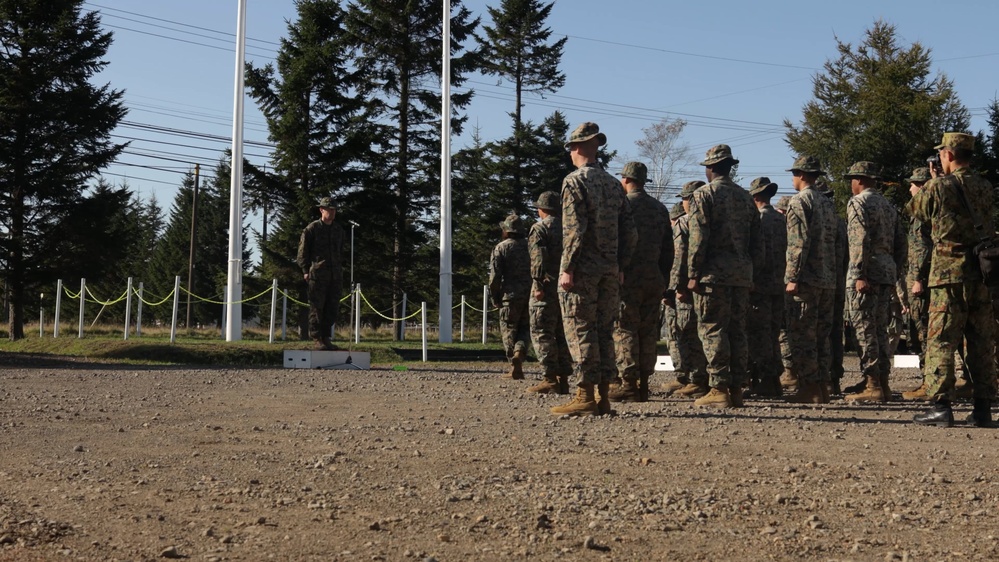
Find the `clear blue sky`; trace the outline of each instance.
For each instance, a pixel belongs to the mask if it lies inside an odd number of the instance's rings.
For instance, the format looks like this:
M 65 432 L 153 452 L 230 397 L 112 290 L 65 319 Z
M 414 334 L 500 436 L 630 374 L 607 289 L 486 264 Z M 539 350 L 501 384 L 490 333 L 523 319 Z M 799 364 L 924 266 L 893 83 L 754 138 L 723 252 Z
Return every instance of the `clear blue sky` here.
M 961 100 L 971 110 L 973 130 L 985 128 L 985 107 L 997 94 L 996 68 L 999 56 L 994 27 L 999 18 L 999 3 L 977 0 L 950 4 L 924 1 L 756 2 L 682 2 L 558 0 L 549 21 L 554 37 L 569 36 L 562 67 L 567 76 L 565 87 L 556 94 L 526 96 L 525 118 L 538 121 L 560 108 L 574 125 L 587 120 L 597 121 L 620 156 L 636 155 L 634 141 L 642 136 L 642 129 L 666 116 L 688 119 L 685 140 L 699 157 L 713 144 L 728 143 L 741 161 L 740 174 L 745 182 L 764 174 L 790 192 L 790 176 L 784 171 L 794 159 L 783 140 L 783 119 L 799 120 L 803 104 L 811 98 L 811 79 L 827 59 L 836 57 L 835 38 L 856 44 L 878 17 L 895 24 L 904 45 L 917 41 L 932 50 L 935 70 L 945 72 L 954 82 Z M 125 91 L 129 126 L 120 128 L 117 134 L 134 139 L 128 151 L 108 172 L 129 177 L 128 183 L 145 197 L 153 196 L 168 210 L 182 175 L 196 161 L 212 166 L 228 142 L 159 132 L 150 128 L 165 128 L 229 139 L 232 126 L 236 0 L 172 0 L 168 3 L 133 0 L 88 0 L 84 7 L 103 12 L 103 24 L 116 35 L 102 79 Z M 247 0 L 247 59 L 259 65 L 272 61 L 288 20 L 295 17 L 293 0 Z M 488 77 L 473 77 L 468 85 L 478 92 L 468 111 L 470 126 L 477 125 L 486 141 L 509 135 L 512 87 Z M 266 126 L 250 100 L 246 100 L 246 141 L 267 142 Z M 247 145 L 245 152 L 250 160 L 265 165 L 267 148 Z M 465 4 L 488 24 L 485 6 L 499 1 L 471 0 Z M 468 144 L 467 133 L 453 141 L 455 151 Z M 699 168 L 686 180 L 702 178 Z

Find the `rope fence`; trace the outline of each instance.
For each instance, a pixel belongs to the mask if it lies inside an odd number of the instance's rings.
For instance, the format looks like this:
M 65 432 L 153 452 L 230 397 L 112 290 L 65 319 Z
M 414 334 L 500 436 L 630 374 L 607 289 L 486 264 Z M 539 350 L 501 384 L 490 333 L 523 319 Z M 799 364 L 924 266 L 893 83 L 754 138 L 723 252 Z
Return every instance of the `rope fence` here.
M 134 335 L 141 336 L 143 305 L 156 308 L 165 305 L 172 300 L 170 342 L 175 343 L 181 292 L 187 294 L 190 298 L 200 302 L 224 307 L 230 304 L 245 304 L 264 299 L 270 293 L 270 319 L 269 342 L 274 343 L 277 318 L 278 297 L 281 296 L 281 340 L 287 340 L 287 320 L 289 301 L 294 305 L 308 308 L 308 304 L 293 297 L 285 290 L 278 287 L 277 279 L 273 279 L 272 286 L 255 295 L 233 303 L 197 295 L 180 285 L 180 277 L 176 276 L 173 290 L 161 298 L 154 295 L 144 295 L 143 283 L 133 286 L 133 278 L 128 278 L 127 289 L 115 299 L 103 300 L 92 293 L 85 280 L 81 278 L 79 291 L 74 292 L 64 285 L 61 279 L 57 282 L 54 322 L 52 336 L 58 338 L 62 296 L 79 302 L 78 338 L 84 338 L 84 324 L 86 304 L 100 305 L 100 310 L 90 326 L 95 326 L 105 308 L 126 302 L 124 339 L 128 339 L 134 324 Z M 367 311 L 388 322 L 402 322 L 402 338 L 405 339 L 406 322 L 422 315 L 421 326 L 424 341 L 427 328 L 426 313 L 426 303 L 410 314 L 406 314 L 407 298 L 404 292 L 401 305 L 402 315 L 398 318 L 385 313 L 394 309 L 395 305 L 386 308 L 384 312 L 373 305 L 358 285 L 338 301 L 350 304 L 354 343 L 360 343 L 362 305 L 367 307 Z M 459 304 L 453 306 L 451 310 L 460 310 L 460 341 L 465 342 L 466 309 L 482 315 L 482 344 L 487 342 L 488 315 L 497 311 L 497 307 L 489 307 L 488 287 L 483 287 L 483 300 L 481 309 L 470 304 L 463 295 Z M 44 307 L 39 316 L 39 334 L 44 336 Z M 132 296 L 136 298 L 134 321 L 132 315 Z M 223 333 L 225 319 L 223 314 Z

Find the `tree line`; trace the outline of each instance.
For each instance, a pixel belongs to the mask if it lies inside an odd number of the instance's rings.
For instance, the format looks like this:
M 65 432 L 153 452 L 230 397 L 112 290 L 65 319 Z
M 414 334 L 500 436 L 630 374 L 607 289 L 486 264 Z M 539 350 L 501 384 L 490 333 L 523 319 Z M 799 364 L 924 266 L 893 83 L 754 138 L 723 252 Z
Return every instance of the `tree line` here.
M 246 210 L 263 215 L 263 229 L 242 234 L 255 237 L 258 256 L 244 255 L 244 297 L 265 289 L 273 278 L 303 302 L 305 288 L 294 260 L 301 229 L 316 216 L 317 199 L 330 195 L 339 202 L 338 220 L 363 225 L 354 245 L 354 276 L 372 303 L 391 303 L 390 315 L 400 317 L 403 291 L 411 302 L 437 302 L 439 214 L 442 0 L 299 0 L 273 64 L 246 67 L 247 93 L 263 112 L 274 149 L 266 170 L 244 161 Z M 193 294 L 224 301 L 228 232 L 229 153 L 220 154 L 215 169 L 186 175 L 167 211 L 153 198 L 141 201 L 125 182 L 115 185 L 100 174 L 128 145 L 113 142 L 110 134 L 127 113 L 121 89 L 93 83 L 114 37 L 101 28 L 99 12 L 85 10 L 83 0 L 0 0 L 0 185 L 0 264 L 11 339 L 21 338 L 28 313 L 39 305 L 36 295 L 55 286 L 55 279 L 74 280 L 85 276 L 96 294 L 107 295 L 123 287 L 128 276 L 144 282 L 148 300 L 168 294 L 178 274 L 186 288 L 195 182 L 199 192 Z M 566 81 L 559 68 L 567 40 L 555 38 L 547 23 L 555 1 L 501 0 L 483 16 L 475 16 L 457 0 L 451 2 L 451 46 L 452 130 L 461 134 L 475 90 L 461 87 L 477 72 L 511 83 L 516 93 L 508 138 L 484 139 L 473 129 L 470 143 L 452 157 L 453 293 L 478 295 L 486 281 L 489 253 L 498 238 L 498 223 L 510 212 L 532 217 L 531 203 L 542 191 L 557 190 L 572 164 L 563 146 L 571 125 L 559 110 L 538 122 L 522 119 L 523 95 L 557 92 Z M 828 165 L 842 202 L 847 190 L 835 173 L 856 159 L 876 160 L 891 178 L 904 178 L 928 153 L 942 130 L 968 130 L 971 118 L 945 74 L 932 75 L 930 50 L 919 44 L 901 46 L 893 25 L 878 20 L 858 47 L 836 41 L 837 56 L 813 77 L 815 98 L 804 106 L 800 122 L 786 121 L 786 141 L 792 150 L 816 155 Z M 685 122 L 667 119 L 643 129 L 646 137 L 635 144 L 663 190 L 692 159 L 681 138 Z M 979 132 L 982 167 L 994 182 L 999 171 L 999 104 L 989 105 L 989 130 Z M 192 307 L 192 325 L 219 323 L 223 308 L 196 300 Z M 268 306 L 243 311 L 246 319 L 269 314 Z M 900 203 L 907 193 L 888 182 L 891 195 Z M 603 163 L 616 155 L 604 152 Z

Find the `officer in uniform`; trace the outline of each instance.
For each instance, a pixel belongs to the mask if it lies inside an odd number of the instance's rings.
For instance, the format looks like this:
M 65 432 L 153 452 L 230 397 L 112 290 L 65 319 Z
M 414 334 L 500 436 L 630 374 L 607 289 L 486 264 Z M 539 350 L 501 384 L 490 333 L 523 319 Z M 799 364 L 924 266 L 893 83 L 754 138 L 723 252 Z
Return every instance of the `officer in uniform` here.
M 543 380 L 537 385 L 528 388 L 528 392 L 568 394 L 568 379 L 572 370 L 571 362 L 563 328 L 557 288 L 562 246 L 561 203 L 559 194 L 553 191 L 546 191 L 539 196 L 535 204 L 540 219 L 532 225 L 528 239 L 531 267 L 532 286 L 530 301 L 530 326 L 533 345 L 542 369 Z
M 303 272 L 303 276 L 308 285 L 309 317 L 309 335 L 314 341 L 317 349 L 330 350 L 336 349 L 332 342 L 332 331 L 338 317 L 340 300 L 342 295 L 342 249 L 344 236 L 342 227 L 335 222 L 336 208 L 330 197 L 324 197 L 319 202 L 320 219 L 312 222 L 306 226 L 301 235 L 297 256 L 297 263 Z
M 694 305 L 693 293 L 688 289 L 689 235 L 689 214 L 690 202 L 694 192 L 706 183 L 702 181 L 690 181 L 683 186 L 680 196 L 685 212 L 676 222 L 673 229 L 674 258 L 669 285 L 675 295 L 676 311 L 676 353 L 673 358 L 674 368 L 677 374 L 677 382 L 682 382 L 683 386 L 675 390 L 676 395 L 686 398 L 697 399 L 708 393 L 710 389 L 707 371 L 707 361 L 698 332 L 697 314 Z
M 502 241 L 495 246 L 490 259 L 489 290 L 493 306 L 500 308 L 500 330 L 507 358 L 510 362 L 510 369 L 502 378 L 519 380 L 524 378 L 522 365 L 527 356 L 527 345 L 530 340 L 529 301 L 532 284 L 530 259 L 527 241 L 524 236 L 523 221 L 515 214 L 510 214 L 500 225 L 502 232 Z

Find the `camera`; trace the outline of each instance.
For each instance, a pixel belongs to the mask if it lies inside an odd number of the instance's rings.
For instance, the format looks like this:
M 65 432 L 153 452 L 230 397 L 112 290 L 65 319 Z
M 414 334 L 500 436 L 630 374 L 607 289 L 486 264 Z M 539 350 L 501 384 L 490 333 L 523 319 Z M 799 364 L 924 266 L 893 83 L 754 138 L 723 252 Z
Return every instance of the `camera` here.
M 938 175 L 942 175 L 943 173 L 942 167 L 939 154 L 927 157 L 926 161 L 934 172 Z

